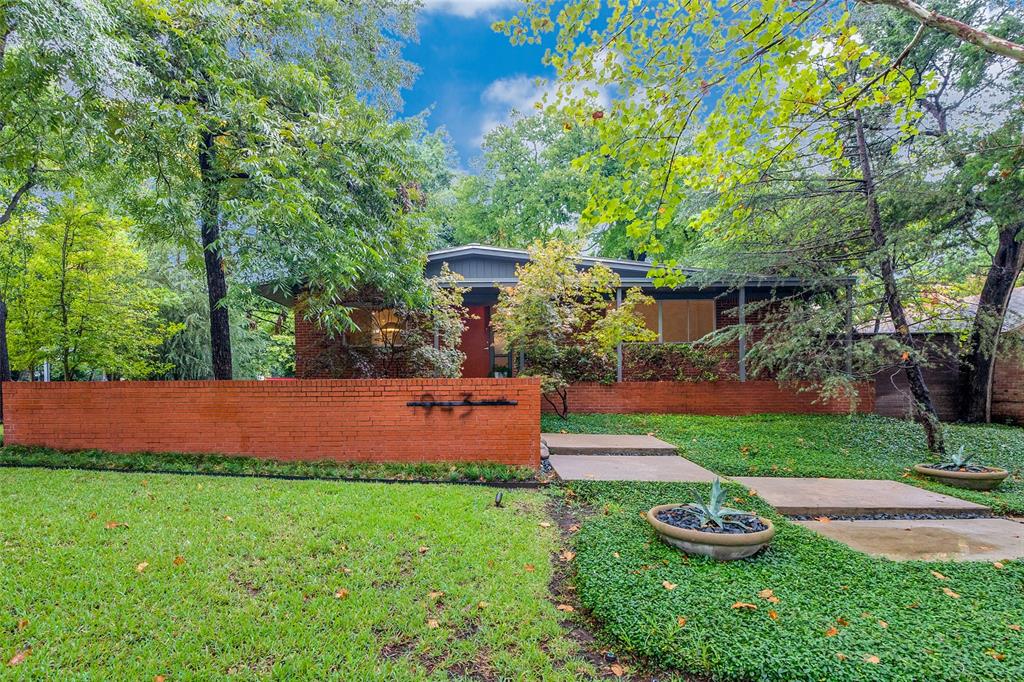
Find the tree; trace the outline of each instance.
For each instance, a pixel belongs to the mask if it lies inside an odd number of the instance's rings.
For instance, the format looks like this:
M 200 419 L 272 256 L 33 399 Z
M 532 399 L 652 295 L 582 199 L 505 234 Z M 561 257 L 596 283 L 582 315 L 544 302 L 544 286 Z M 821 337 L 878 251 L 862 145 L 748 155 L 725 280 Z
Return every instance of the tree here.
M 0 10 L 0 89 L 4 94 L 0 101 L 0 222 L 0 231 L 6 231 L 20 212 L 40 194 L 59 190 L 63 182 L 88 166 L 102 163 L 112 144 L 106 128 L 112 120 L 107 105 L 113 97 L 124 97 L 133 77 L 118 30 L 120 5 L 99 0 L 71 3 L 49 0 L 39 1 L 6 0 Z M 0 384 L 11 379 L 7 339 L 8 307 L 6 299 L 0 294 Z
M 942 452 L 941 430 L 921 373 L 892 256 L 893 241 L 879 215 L 876 174 L 862 139 L 864 115 L 873 108 L 886 108 L 901 143 L 914 136 L 921 113 L 914 108 L 928 86 L 907 78 L 903 62 L 926 31 L 923 25 L 898 54 L 891 58 L 867 43 L 846 15 L 793 3 L 694 3 L 624 4 L 614 0 L 604 3 L 569 2 L 559 13 L 557 24 L 551 20 L 551 2 L 536 0 L 520 16 L 496 26 L 517 41 L 538 40 L 541 34 L 557 30 L 556 46 L 547 59 L 558 70 L 560 89 L 556 107 L 581 123 L 589 119 L 604 143 L 597 154 L 619 159 L 632 177 L 648 180 L 630 185 L 626 200 L 591 193 L 587 214 L 595 220 L 623 220 L 631 236 L 663 263 L 655 272 L 666 285 L 682 279 L 674 258 L 664 258 L 663 231 L 680 224 L 678 213 L 684 199 L 700 193 L 711 197 L 706 208 L 684 221 L 694 232 L 726 242 L 746 239 L 755 220 L 744 190 L 808 157 L 818 157 L 825 174 L 853 167 L 849 190 L 862 195 L 871 247 L 876 252 L 888 310 L 899 335 L 908 346 L 902 361 L 915 396 L 915 412 L 934 451 Z M 575 93 L 583 86 L 608 88 L 616 94 L 608 111 L 590 109 Z
M 157 234 L 171 236 L 188 248 L 195 248 L 197 224 L 208 297 L 213 374 L 218 380 L 232 377 L 228 279 L 278 281 L 283 288 L 305 283 L 328 298 L 309 309 L 328 318 L 334 293 L 371 276 L 390 290 L 406 284 L 419 262 L 407 258 L 426 237 L 402 215 L 416 198 L 408 195 L 409 126 L 389 123 L 383 106 L 393 101 L 412 70 L 397 54 L 402 39 L 413 32 L 412 4 L 399 0 L 341 3 L 314 0 L 276 0 L 257 4 L 233 0 L 215 6 L 178 1 L 156 5 L 142 4 L 133 27 L 138 64 L 149 75 L 143 98 L 127 105 L 134 117 L 130 132 L 134 163 L 143 165 L 153 190 L 135 198 L 135 211 Z
M 517 267 L 517 286 L 502 289 L 492 315 L 492 325 L 496 333 L 502 335 L 510 347 L 525 355 L 525 367 L 520 368 L 520 376 L 540 376 L 544 397 L 562 418 L 566 418 L 569 409 L 567 389 L 570 382 L 607 380 L 617 346 L 623 342 L 652 340 L 657 336 L 648 329 L 636 308 L 653 300 L 635 288 L 630 288 L 619 306 L 612 303 L 621 284 L 618 275 L 601 263 L 585 269 L 579 267 L 577 245 L 553 240 L 546 243 L 536 242 L 530 249 L 530 262 Z
M 39 367 L 46 359 L 53 363 L 64 381 L 99 375 L 132 378 L 145 378 L 164 369 L 155 360 L 155 348 L 179 330 L 178 326 L 162 324 L 157 314 L 162 292 L 144 280 L 145 258 L 129 235 L 129 222 L 111 217 L 90 202 L 71 197 L 53 206 L 28 236 L 30 252 L 23 274 L 24 282 L 15 303 L 18 314 L 12 319 L 11 336 L 12 356 L 16 365 L 28 369 Z

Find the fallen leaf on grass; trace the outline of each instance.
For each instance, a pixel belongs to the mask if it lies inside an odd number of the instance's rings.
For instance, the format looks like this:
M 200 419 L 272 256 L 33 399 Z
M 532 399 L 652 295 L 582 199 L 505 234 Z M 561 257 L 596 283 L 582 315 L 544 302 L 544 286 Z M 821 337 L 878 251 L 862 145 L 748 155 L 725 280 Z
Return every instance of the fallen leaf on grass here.
M 1007 627 L 1010 629 L 1017 632 L 1021 632 L 1023 627 L 1019 624 L 1011 624 Z
M 662 584 L 664 588 L 665 589 L 670 591 L 676 589 L 677 585 L 666 580 Z
M 880 664 L 880 657 L 873 655 L 866 655 L 863 660 L 868 663 L 875 664 Z
M 433 629 L 435 629 L 439 627 L 439 621 L 435 619 L 429 619 L 428 618 L 427 623 L 428 628 Z
M 28 627 L 29 623 L 28 619 L 23 618 L 18 620 L 17 625 L 17 631 L 23 631 Z
M 154 681 L 155 682 L 165 682 L 166 679 L 164 675 L 155 675 L 153 679 Z
M 172 563 L 176 566 L 180 566 L 184 564 L 185 560 L 183 556 L 179 555 L 174 558 L 174 559 Z
M 997 561 L 992 564 L 995 569 L 1002 569 L 1006 566 L 1001 562 Z
M 984 652 L 990 656 L 997 661 L 1001 661 L 1005 659 L 1005 654 L 998 652 L 993 649 L 989 649 Z
M 572 524 L 574 525 L 570 525 L 567 529 L 568 532 L 573 533 L 577 532 L 580 530 L 580 526 L 577 524 Z
M 610 671 L 617 677 L 622 677 L 625 671 L 623 666 L 617 663 L 613 663 L 610 667 Z
M 754 604 L 743 602 L 735 602 L 731 607 L 732 609 L 737 610 L 757 610 L 758 607 Z
M 944 587 L 943 592 L 948 596 L 955 599 L 959 599 L 960 595 L 948 587 Z
M 931 570 L 930 573 L 936 578 L 944 581 L 949 580 L 949 578 L 941 573 L 935 570 Z
M 565 550 L 561 553 L 561 557 L 563 561 L 570 562 L 575 558 L 576 554 L 575 552 L 569 550 Z
M 848 620 L 843 617 L 837 617 L 836 621 L 839 625 L 843 627 L 847 627 L 849 624 Z
M 532 564 L 526 563 L 528 564 L 524 564 L 524 570 L 527 572 L 534 572 L 536 567 Z
M 838 628 L 837 628 L 833 626 L 828 629 L 825 633 L 825 637 L 832 637 L 838 635 L 839 631 Z
M 343 600 L 348 598 L 350 594 L 349 590 L 345 588 L 342 588 L 336 592 L 334 596 L 338 599 Z
M 836 654 L 836 658 L 841 661 L 847 660 L 848 656 L 841 652 L 837 652 Z
M 613 552 L 613 557 L 616 558 L 620 558 L 620 553 L 618 552 Z
M 484 601 L 480 601 L 477 605 L 478 609 L 483 609 L 488 608 L 490 604 L 488 602 Z
M 677 616 L 677 621 L 678 627 L 682 628 L 683 627 L 685 626 L 687 622 L 687 618 L 683 617 L 684 616 L 679 616 L 678 618 Z
M 228 515 L 227 514 L 224 518 L 225 521 L 229 522 L 233 522 L 234 520 L 232 516 Z
M 884 628 L 888 628 L 889 626 L 887 622 L 883 620 L 879 620 L 878 623 L 880 627 Z
M 436 599 L 442 597 L 445 593 L 442 591 L 432 591 L 428 593 L 428 597 L 432 599 Z
M 351 568 L 347 567 L 342 567 L 341 570 L 345 575 L 349 575 L 353 572 Z
M 135 570 L 140 573 L 141 573 L 146 570 L 146 569 L 149 565 L 149 563 L 144 561 L 145 562 L 142 562 L 137 565 Z
M 31 648 L 26 648 L 15 653 L 13 657 L 8 661 L 8 666 L 13 667 L 21 664 L 31 652 Z
M 548 522 L 540 522 L 538 525 L 542 528 L 550 528 L 551 524 Z
M 574 612 L 574 607 L 570 605 L 566 604 L 559 604 L 556 608 L 560 611 L 568 613 Z
M 772 589 L 768 588 L 762 590 L 758 592 L 758 596 L 763 599 L 767 599 L 773 596 L 774 593 Z
M 425 546 L 419 546 L 418 551 L 421 555 L 427 553 L 430 549 L 429 547 Z
M 776 611 L 774 610 L 769 610 L 768 615 L 772 620 L 776 620 L 778 619 L 778 615 Z
M 113 521 L 108 521 L 105 525 L 105 529 L 112 530 L 121 527 L 127 527 L 129 524 L 121 522 L 111 520 Z

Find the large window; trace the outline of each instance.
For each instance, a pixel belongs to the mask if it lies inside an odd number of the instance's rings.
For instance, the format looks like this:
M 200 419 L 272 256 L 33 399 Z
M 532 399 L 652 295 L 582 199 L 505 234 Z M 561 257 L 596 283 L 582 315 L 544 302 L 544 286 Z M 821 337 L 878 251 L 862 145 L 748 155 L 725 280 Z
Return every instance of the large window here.
M 360 347 L 370 347 L 393 346 L 401 344 L 401 321 L 393 309 L 379 309 L 357 308 L 352 310 L 351 319 L 358 329 L 350 332 L 346 332 L 344 336 L 346 345 Z
M 644 319 L 648 328 L 658 334 L 658 341 L 667 343 L 696 341 L 715 330 L 715 300 L 698 300 L 666 299 L 656 301 L 652 304 L 638 307 L 638 311 Z

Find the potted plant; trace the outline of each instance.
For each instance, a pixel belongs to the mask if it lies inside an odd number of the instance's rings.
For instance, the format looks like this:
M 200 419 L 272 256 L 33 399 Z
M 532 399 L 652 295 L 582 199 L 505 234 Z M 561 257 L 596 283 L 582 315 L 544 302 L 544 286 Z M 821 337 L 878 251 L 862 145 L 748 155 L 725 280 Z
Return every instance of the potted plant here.
M 770 520 L 749 512 L 728 508 L 724 504 L 727 493 L 723 488 L 719 479 L 714 480 L 708 504 L 699 500 L 688 505 L 670 504 L 656 506 L 649 511 L 646 518 L 665 542 L 680 549 L 686 553 L 707 556 L 720 561 L 729 561 L 748 557 L 758 552 L 770 542 L 775 532 Z
M 956 487 L 974 490 L 991 490 L 999 486 L 1009 473 L 1006 469 L 970 464 L 973 454 L 964 456 L 965 447 L 961 446 L 958 451 L 950 455 L 946 462 L 920 464 L 914 465 L 914 471 L 942 483 Z

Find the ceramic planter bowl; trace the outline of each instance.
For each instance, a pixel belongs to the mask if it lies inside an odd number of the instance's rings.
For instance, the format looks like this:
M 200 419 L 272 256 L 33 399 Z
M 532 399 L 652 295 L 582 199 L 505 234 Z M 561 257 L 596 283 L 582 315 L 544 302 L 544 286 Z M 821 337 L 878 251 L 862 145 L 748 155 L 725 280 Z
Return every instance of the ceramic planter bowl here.
M 770 520 L 760 516 L 760 521 L 768 528 L 764 530 L 751 533 L 713 533 L 681 528 L 659 521 L 656 516 L 661 511 L 686 506 L 681 504 L 667 504 L 654 507 L 647 514 L 647 520 L 659 534 L 662 540 L 688 554 L 707 556 L 720 561 L 729 561 L 749 557 L 761 550 L 770 542 L 776 532 Z
M 924 464 L 918 464 L 914 466 L 914 471 L 942 483 L 955 487 L 973 490 L 991 490 L 999 486 L 1009 473 L 1006 469 L 992 467 L 990 471 L 977 472 L 937 469 Z

